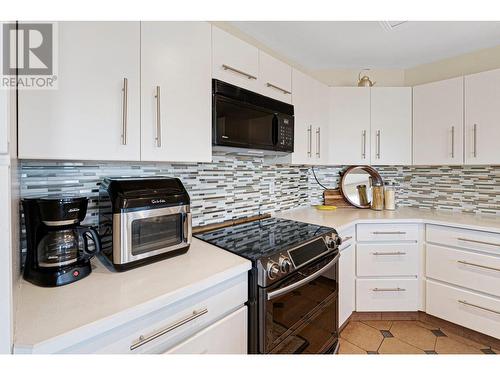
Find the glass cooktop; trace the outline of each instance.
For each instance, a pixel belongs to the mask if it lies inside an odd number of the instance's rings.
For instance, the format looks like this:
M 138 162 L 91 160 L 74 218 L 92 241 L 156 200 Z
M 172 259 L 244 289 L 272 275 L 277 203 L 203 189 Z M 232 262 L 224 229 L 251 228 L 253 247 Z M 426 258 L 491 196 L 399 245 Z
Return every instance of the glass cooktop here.
M 272 218 L 238 225 L 219 229 L 195 235 L 195 237 L 204 241 L 251 260 L 257 260 L 262 257 L 271 255 L 274 253 L 286 250 L 317 237 L 333 231 L 331 228 L 284 219 Z

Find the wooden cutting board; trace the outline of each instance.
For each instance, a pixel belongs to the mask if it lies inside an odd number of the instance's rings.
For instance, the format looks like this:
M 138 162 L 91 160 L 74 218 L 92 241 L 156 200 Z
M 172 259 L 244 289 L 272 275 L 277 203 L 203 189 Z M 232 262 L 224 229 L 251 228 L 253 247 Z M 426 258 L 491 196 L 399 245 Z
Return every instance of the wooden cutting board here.
M 355 208 L 355 207 L 348 203 L 341 194 L 339 189 L 327 189 L 323 191 L 324 205 L 331 206 L 341 207 L 345 208 L 349 207 L 350 208 Z

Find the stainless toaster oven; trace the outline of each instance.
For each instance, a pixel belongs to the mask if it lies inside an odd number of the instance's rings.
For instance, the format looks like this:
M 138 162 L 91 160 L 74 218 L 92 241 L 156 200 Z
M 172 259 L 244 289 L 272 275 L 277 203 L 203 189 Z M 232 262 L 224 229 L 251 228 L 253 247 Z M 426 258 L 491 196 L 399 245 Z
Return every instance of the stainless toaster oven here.
M 192 221 L 190 209 L 190 199 L 188 194 L 180 180 L 176 178 L 162 177 L 142 177 L 140 178 L 106 178 L 101 182 L 99 197 L 99 228 L 102 244 L 102 253 L 111 263 L 116 270 L 121 271 L 168 257 L 185 253 L 189 248 L 192 238 Z

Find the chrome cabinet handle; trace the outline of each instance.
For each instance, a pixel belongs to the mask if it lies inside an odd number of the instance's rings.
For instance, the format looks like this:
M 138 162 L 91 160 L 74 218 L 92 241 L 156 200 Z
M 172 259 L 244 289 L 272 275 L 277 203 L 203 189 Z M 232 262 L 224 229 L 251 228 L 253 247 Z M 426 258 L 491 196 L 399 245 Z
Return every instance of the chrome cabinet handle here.
M 312 125 L 310 125 L 307 130 L 308 134 L 308 151 L 307 153 L 310 158 L 312 155 Z
M 458 302 L 465 305 L 476 308 L 486 311 L 496 314 L 500 315 L 500 311 L 495 310 L 470 303 L 464 300 L 459 300 L 456 302 Z
M 316 154 L 317 158 L 320 158 L 320 136 L 321 138 L 320 132 L 320 128 L 317 128 L 316 131 L 316 143 L 317 143 L 316 147 L 317 149 Z
M 257 79 L 257 77 L 247 73 L 241 70 L 235 68 L 231 66 L 224 64 L 222 64 L 223 69 L 225 70 L 229 70 L 234 72 L 245 76 L 249 79 Z
M 406 291 L 406 289 L 397 287 L 399 288 L 376 288 L 372 289 L 372 291 L 377 292 L 387 292 L 392 291 L 397 292 Z
M 474 124 L 473 129 L 473 157 L 477 157 L 477 124 Z
M 406 252 L 402 252 L 398 251 L 399 252 L 374 252 L 371 254 L 379 256 L 380 255 L 406 255 Z
M 191 315 L 155 333 L 145 337 L 141 335 L 130 347 L 131 352 L 132 351 L 159 337 L 168 333 L 195 319 L 199 318 L 199 317 L 208 313 L 208 308 L 203 309 L 198 311 L 193 311 Z
M 389 234 L 402 235 L 407 233 L 403 231 L 402 231 L 374 231 L 376 232 L 372 232 L 372 234 L 377 235 L 385 235 L 383 234 L 391 235 Z
M 455 128 L 453 125 L 451 128 L 451 149 L 452 147 L 451 153 L 451 157 L 454 158 L 455 156 L 454 147 L 455 149 L 455 140 L 454 142 L 455 134 Z
M 345 238 L 342 238 L 342 242 L 345 242 L 350 240 L 354 237 L 350 236 L 346 236 Z
M 266 83 L 267 87 L 273 88 L 277 90 L 281 91 L 285 94 L 289 94 L 288 95 L 292 94 L 291 92 L 287 90 L 273 84 L 269 82 Z
M 363 130 L 362 133 L 362 151 L 361 153 L 362 159 L 366 159 L 366 130 Z
M 376 158 L 379 159 L 380 159 L 381 151 L 381 142 L 380 144 L 381 136 L 381 131 L 379 130 L 378 129 L 376 133 L 377 141 L 377 149 Z
M 162 142 L 162 138 L 161 131 L 162 133 L 161 122 L 161 111 L 160 90 L 160 86 L 156 86 L 155 98 L 156 100 L 156 135 L 155 139 L 156 141 L 157 147 L 161 147 Z
M 460 238 L 460 237 L 456 240 L 462 241 L 474 243 L 486 245 L 495 246 L 500 247 L 500 243 L 495 243 L 483 241 L 470 239 L 464 238 Z
M 339 253 L 326 265 L 322 268 L 312 274 L 297 282 L 286 286 L 280 289 L 271 292 L 267 294 L 267 299 L 268 301 L 287 293 L 302 286 L 315 279 L 325 271 L 329 269 L 335 265 L 338 261 L 340 257 L 340 253 Z
M 123 94 L 122 111 L 122 145 L 127 145 L 127 133 L 128 101 L 128 79 L 124 77 L 123 81 L 123 85 L 122 90 Z
M 481 268 L 485 269 L 492 270 L 500 272 L 500 269 L 498 268 L 472 263 L 466 261 L 460 260 L 459 260 L 456 262 L 465 265 Z

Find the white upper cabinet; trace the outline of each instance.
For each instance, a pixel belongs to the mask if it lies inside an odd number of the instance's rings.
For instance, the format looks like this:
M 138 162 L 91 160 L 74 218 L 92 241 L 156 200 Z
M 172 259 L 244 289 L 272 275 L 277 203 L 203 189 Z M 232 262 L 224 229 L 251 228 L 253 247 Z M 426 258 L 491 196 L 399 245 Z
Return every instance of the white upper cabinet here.
M 370 88 L 346 87 L 332 87 L 330 90 L 330 124 L 329 147 L 329 160 L 331 164 L 340 165 L 361 165 L 370 163 Z
M 148 161 L 211 162 L 211 86 L 211 25 L 205 22 L 142 22 L 141 29 L 141 159 Z
M 371 164 L 384 165 L 411 165 L 411 150 L 412 140 L 411 136 L 412 124 L 411 118 L 412 115 L 411 88 L 407 87 L 371 87 Z
M 259 77 L 259 49 L 212 25 L 212 72 L 213 78 L 256 92 L 260 91 L 258 79 Z
M 259 71 L 260 93 L 264 95 L 290 104 L 292 100 L 292 67 L 262 51 L 259 51 Z
M 465 164 L 500 164 L 500 155 L 498 141 L 500 138 L 500 69 L 481 73 L 465 76 Z
M 329 163 L 329 140 L 330 132 L 329 130 L 330 126 L 329 87 L 326 85 L 318 81 L 314 81 L 313 102 L 313 111 L 314 116 L 313 127 L 313 133 L 314 137 L 313 148 L 314 152 L 313 156 L 314 164 L 325 165 Z
M 18 107 L 19 157 L 35 159 L 129 160 L 139 160 L 140 156 L 140 22 L 60 22 L 58 32 L 59 39 L 58 50 L 58 88 L 51 90 L 20 90 Z
M 417 86 L 413 87 L 413 165 L 458 165 L 463 164 L 463 77 L 451 79 Z

